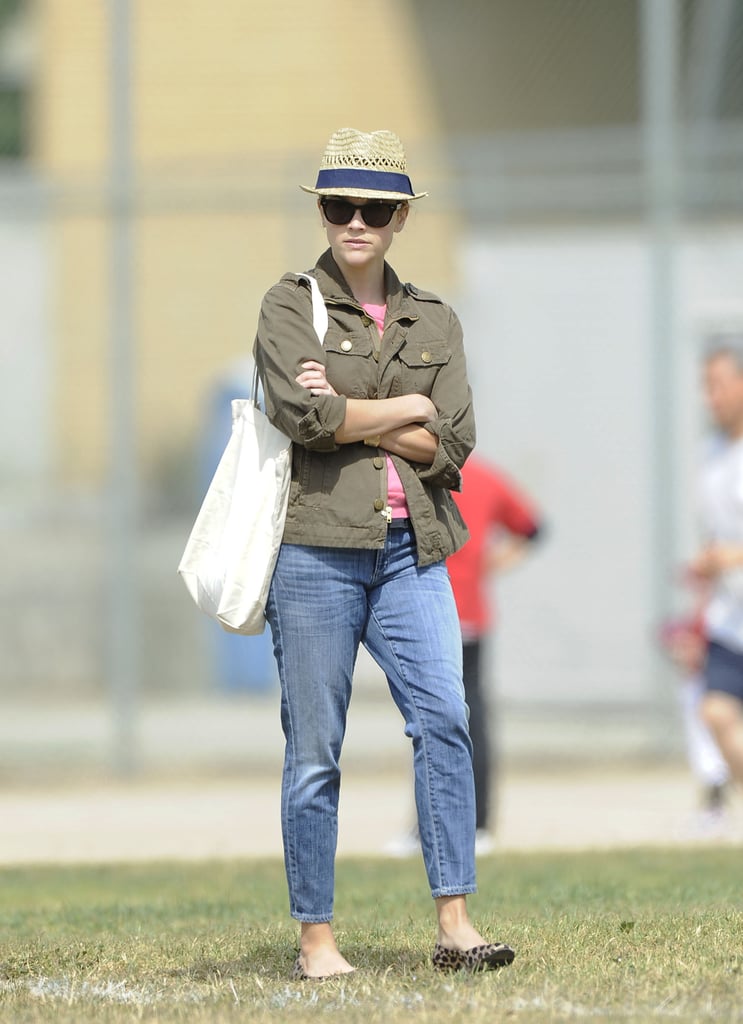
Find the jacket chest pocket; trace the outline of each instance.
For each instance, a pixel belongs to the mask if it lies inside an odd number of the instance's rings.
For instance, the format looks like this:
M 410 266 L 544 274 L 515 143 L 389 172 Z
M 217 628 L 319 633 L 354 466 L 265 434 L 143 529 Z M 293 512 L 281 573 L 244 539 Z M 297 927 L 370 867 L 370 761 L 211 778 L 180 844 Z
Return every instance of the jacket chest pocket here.
M 404 393 L 417 393 L 430 395 L 437 375 L 440 369 L 449 362 L 452 353 L 448 343 L 442 340 L 414 341 L 409 340 L 399 352 L 400 368 Z
M 370 337 L 365 337 L 356 333 L 333 333 L 332 337 L 326 336 L 324 347 L 327 376 L 328 381 L 335 389 L 337 393 L 352 398 L 368 398 L 370 385 L 377 381 L 377 366 Z

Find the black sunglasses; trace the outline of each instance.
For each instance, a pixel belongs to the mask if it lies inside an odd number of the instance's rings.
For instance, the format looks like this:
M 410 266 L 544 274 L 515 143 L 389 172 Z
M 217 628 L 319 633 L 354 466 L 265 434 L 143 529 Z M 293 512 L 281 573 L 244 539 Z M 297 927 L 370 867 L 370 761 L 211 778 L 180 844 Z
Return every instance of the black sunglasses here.
M 332 224 L 337 226 L 349 224 L 357 210 L 368 227 L 381 228 L 389 224 L 395 211 L 403 205 L 400 203 L 374 202 L 359 206 L 349 201 L 341 199 L 323 198 L 321 203 L 326 219 Z

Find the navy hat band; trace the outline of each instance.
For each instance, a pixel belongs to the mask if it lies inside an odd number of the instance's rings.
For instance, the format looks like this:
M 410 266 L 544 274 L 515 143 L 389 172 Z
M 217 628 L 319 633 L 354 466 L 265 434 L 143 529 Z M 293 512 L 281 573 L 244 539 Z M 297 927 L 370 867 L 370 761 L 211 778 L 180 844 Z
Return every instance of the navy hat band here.
M 413 190 L 409 177 L 403 174 L 356 168 L 322 169 L 318 174 L 316 188 L 350 188 L 355 187 L 383 192 L 398 192 L 413 196 Z

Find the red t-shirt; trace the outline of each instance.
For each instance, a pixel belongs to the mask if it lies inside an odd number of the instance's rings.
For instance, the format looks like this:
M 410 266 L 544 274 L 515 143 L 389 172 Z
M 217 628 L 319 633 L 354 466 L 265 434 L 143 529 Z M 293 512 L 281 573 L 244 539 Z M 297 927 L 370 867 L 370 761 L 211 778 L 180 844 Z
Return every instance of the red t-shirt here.
M 482 635 L 492 622 L 493 610 L 488 605 L 486 556 L 494 535 L 500 529 L 528 538 L 535 536 L 539 528 L 538 516 L 535 508 L 526 496 L 502 473 L 475 456 L 470 456 L 462 469 L 462 492 L 451 492 L 470 533 L 470 538 L 463 547 L 447 560 L 447 563 L 464 637 L 476 637 Z

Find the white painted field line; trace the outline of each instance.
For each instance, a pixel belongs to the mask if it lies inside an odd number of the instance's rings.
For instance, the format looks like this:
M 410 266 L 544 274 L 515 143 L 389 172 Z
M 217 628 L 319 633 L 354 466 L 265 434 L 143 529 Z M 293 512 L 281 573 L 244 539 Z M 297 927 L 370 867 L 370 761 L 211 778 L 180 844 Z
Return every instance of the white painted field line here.
M 58 978 L 40 977 L 0 981 L 0 991 L 17 993 L 25 990 L 32 998 L 48 1001 L 62 1001 L 69 1004 L 77 1002 L 90 1003 L 104 1003 L 148 1007 L 170 1002 L 195 1004 L 206 1001 L 206 994 L 195 989 L 187 992 L 169 993 L 163 989 L 141 986 L 131 986 L 126 980 L 89 982 L 63 976 Z
M 170 1004 L 205 1004 L 213 994 L 197 989 L 172 991 L 162 988 L 129 985 L 126 981 L 87 982 L 63 976 L 59 978 L 39 977 L 0 981 L 0 992 L 17 994 L 25 992 L 33 998 L 49 1002 L 127 1005 L 145 1008 Z M 551 1000 L 536 996 L 529 999 L 514 997 L 498 1003 L 498 1011 L 527 1016 L 535 1011 L 554 1013 L 573 1019 L 636 1019 L 637 1009 L 588 1006 L 562 999 Z M 374 995 L 349 992 L 341 989 L 332 1000 L 322 1002 L 326 1013 L 341 1011 L 345 1007 L 365 1004 L 371 1007 L 383 1004 L 391 1010 L 396 1005 L 418 1011 L 426 1008 L 426 997 L 420 992 L 404 992 L 395 997 L 389 993 Z M 293 1004 L 319 1004 L 321 994 L 319 988 L 288 984 L 269 995 L 264 1004 L 272 1010 L 283 1009 Z M 686 1018 L 685 1011 L 662 1003 L 645 1012 L 654 1019 Z M 729 1013 L 719 1014 L 711 1007 L 697 1018 L 701 1021 L 730 1020 Z M 235 1004 L 239 1005 L 241 1000 L 231 978 L 228 985 Z

